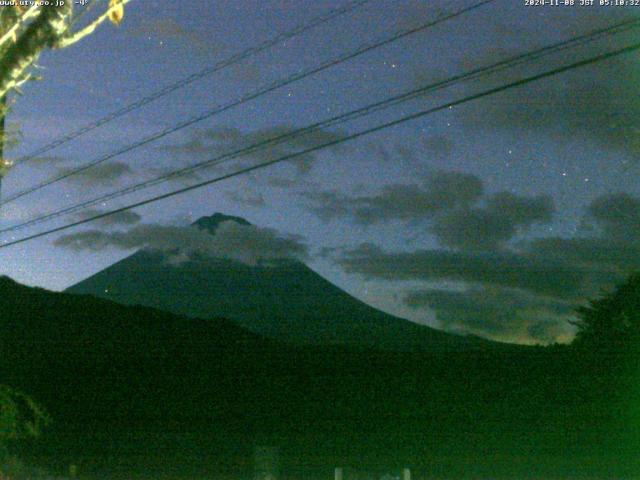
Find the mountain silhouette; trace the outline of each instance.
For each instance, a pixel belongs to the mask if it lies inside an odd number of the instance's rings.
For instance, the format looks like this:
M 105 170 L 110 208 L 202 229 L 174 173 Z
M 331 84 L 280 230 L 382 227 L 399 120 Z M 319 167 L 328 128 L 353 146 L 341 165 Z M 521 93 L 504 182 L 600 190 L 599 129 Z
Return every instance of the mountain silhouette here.
M 231 260 L 196 255 L 183 262 L 168 262 L 165 253 L 149 250 L 141 250 L 69 288 L 70 293 L 89 294 L 130 305 L 143 305 L 194 317 L 207 318 L 213 316 L 224 317 L 253 332 L 272 338 L 298 344 L 355 345 L 395 350 L 470 348 L 487 343 L 475 337 L 466 337 L 449 334 L 384 313 L 351 296 L 322 277 L 300 261 L 290 260 L 275 263 L 250 265 Z M 192 225 L 214 235 L 221 222 L 235 222 L 241 225 L 250 225 L 244 218 L 216 214 L 201 218 Z

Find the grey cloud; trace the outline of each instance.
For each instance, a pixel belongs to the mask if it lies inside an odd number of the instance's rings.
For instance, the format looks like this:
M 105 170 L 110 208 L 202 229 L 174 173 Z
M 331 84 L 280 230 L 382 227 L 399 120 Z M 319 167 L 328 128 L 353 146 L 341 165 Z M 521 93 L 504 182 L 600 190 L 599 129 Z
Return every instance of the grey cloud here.
M 240 204 L 252 207 L 260 207 L 265 206 L 266 202 L 262 194 L 258 192 L 258 193 L 243 191 L 228 191 L 224 193 L 228 199 L 237 203 Z
M 214 157 L 239 150 L 268 141 L 273 138 L 283 138 L 282 142 L 264 146 L 242 157 L 261 162 L 272 160 L 303 150 L 342 139 L 345 135 L 344 133 L 321 130 L 312 130 L 304 135 L 283 139 L 288 135 L 298 130 L 292 126 L 281 125 L 248 132 L 239 129 L 225 126 L 197 131 L 190 140 L 184 143 L 159 147 L 160 151 L 166 152 L 172 155 L 185 156 L 191 160 L 195 157 L 209 156 Z M 316 156 L 315 152 L 293 158 L 289 163 L 295 166 L 298 176 L 302 177 L 309 173 L 312 167 L 312 163 Z
M 241 140 L 243 136 L 240 130 L 234 127 L 222 126 L 210 129 L 202 129 L 197 132 L 197 139 L 210 140 L 216 142 L 235 143 Z
M 96 220 L 94 222 L 105 226 L 124 225 L 133 225 L 140 222 L 142 218 L 138 213 L 128 210 L 109 215 Z M 78 216 L 79 219 L 87 219 L 104 213 L 104 210 L 92 209 L 88 209 L 81 212 Z
M 226 127 L 222 127 L 201 132 L 201 136 L 224 147 L 226 151 L 231 151 L 267 141 L 273 138 L 285 137 L 298 129 L 287 125 L 280 125 L 251 132 L 244 132 L 238 129 Z M 305 134 L 293 136 L 280 143 L 264 147 L 257 151 L 250 154 L 251 157 L 260 161 L 267 161 L 305 149 L 340 140 L 347 135 L 342 132 L 334 132 L 323 130 L 312 130 Z M 307 154 L 294 159 L 290 162 L 297 167 L 299 174 L 307 174 L 311 168 L 311 163 L 315 158 L 315 154 Z
M 456 172 L 439 171 L 429 175 L 423 184 L 393 184 L 384 186 L 378 193 L 371 195 L 349 195 L 336 191 L 307 191 L 300 194 L 309 202 L 309 208 L 320 218 L 325 221 L 341 218 L 349 218 L 358 224 L 367 226 L 390 221 L 430 221 L 429 228 L 443 245 L 455 248 L 477 250 L 491 250 L 502 246 L 517 234 L 524 231 L 536 222 L 547 222 L 551 220 L 554 209 L 552 200 L 547 196 L 525 197 L 506 192 L 497 193 L 487 197 L 484 206 L 475 205 L 482 199 L 483 191 L 482 181 L 473 175 Z
M 308 255 L 307 247 L 299 236 L 282 235 L 271 229 L 239 224 L 232 222 L 224 222 L 217 228 L 215 236 L 194 227 L 186 227 L 151 224 L 138 225 L 126 231 L 107 232 L 99 230 L 92 230 L 61 236 L 53 242 L 57 246 L 77 250 L 100 251 L 110 247 L 126 250 L 141 248 L 147 248 L 166 252 L 183 257 L 201 253 L 210 257 L 232 259 L 243 263 L 252 264 L 288 259 L 305 259 Z
M 473 250 L 490 250 L 502 247 L 517 234 L 529 227 L 536 222 L 547 222 L 551 220 L 554 209 L 552 200 L 547 196 L 529 197 L 523 197 L 507 192 L 501 192 L 488 197 L 485 207 L 465 207 L 446 212 L 435 217 L 431 230 L 442 244 L 450 247 Z
M 574 329 L 568 326 L 569 321 L 576 319 L 572 316 L 567 315 L 563 318 L 553 319 L 546 318 L 541 318 L 536 321 L 531 321 L 527 326 L 527 332 L 528 336 L 536 341 L 536 343 L 544 344 L 561 343 L 567 343 L 567 340 L 571 339 L 575 333 Z
M 196 137 L 190 139 L 183 144 L 166 145 L 159 147 L 157 149 L 171 154 L 186 155 L 191 156 L 212 153 L 212 148 L 204 143 L 201 138 Z
M 350 207 L 350 197 L 334 190 L 332 191 L 311 191 L 300 194 L 311 203 L 310 210 L 316 214 L 322 221 L 329 221 L 338 218 L 345 217 L 351 214 Z
M 640 268 L 640 199 L 624 193 L 613 193 L 598 197 L 588 206 L 584 222 L 595 225 L 590 234 L 570 238 L 554 237 L 541 238 L 530 241 L 523 247 L 531 254 L 551 259 L 561 259 L 575 264 L 626 275 Z
M 128 164 L 121 162 L 111 162 L 97 165 L 69 176 L 65 180 L 86 185 L 110 185 L 121 178 L 132 173 L 132 169 Z M 75 168 L 63 168 L 59 170 L 60 175 L 64 175 L 69 174 L 75 170 Z
M 235 74 L 239 79 L 247 82 L 258 83 L 262 77 L 261 72 L 259 68 L 256 64 L 252 63 L 243 63 L 239 64 L 236 64 L 232 67 Z
M 216 53 L 222 51 L 223 45 L 219 39 L 211 39 L 210 35 L 193 29 L 187 29 L 171 18 L 154 18 L 152 19 L 144 19 L 137 25 L 130 27 L 127 31 L 131 35 L 141 36 L 160 41 L 166 41 L 170 40 L 182 42 L 192 50 L 190 51 L 201 52 Z
M 443 208 L 449 199 L 415 185 L 394 184 L 383 187 L 382 191 L 379 195 L 358 197 L 350 200 L 352 210 L 352 214 L 358 223 L 369 225 L 390 220 L 410 220 L 423 218 L 430 215 Z
M 443 208 L 451 208 L 458 205 L 463 205 L 471 203 L 479 199 L 484 191 L 482 183 L 480 179 L 474 175 L 457 172 L 438 171 L 427 179 L 426 189 L 433 195 L 435 201 L 443 205 Z
M 627 55 L 594 65 L 587 70 L 577 69 L 550 80 L 531 83 L 525 87 L 509 90 L 485 100 L 470 103 L 458 110 L 459 117 L 465 124 L 480 128 L 522 129 L 527 131 L 536 130 L 556 138 L 580 138 L 598 141 L 603 148 L 632 154 L 640 152 L 640 102 L 636 87 L 640 82 L 640 65 Z M 555 60 L 557 64 L 567 64 L 603 50 L 595 44 L 591 50 L 585 50 L 577 56 L 574 50 L 569 50 Z M 488 65 L 505 56 L 501 55 L 481 60 L 474 58 L 473 65 Z M 501 76 L 495 76 L 484 83 L 485 87 L 494 86 L 505 79 Z M 515 78 L 531 73 L 518 68 Z M 582 25 L 581 30 L 589 31 L 588 25 Z
M 419 161 L 415 151 L 411 148 L 403 144 L 398 144 L 394 146 L 390 146 L 385 143 L 381 144 L 377 142 L 372 142 L 367 146 L 371 153 L 371 155 L 367 158 L 374 158 L 383 162 L 386 163 L 394 162 L 394 164 L 404 166 L 407 168 L 418 169 L 416 168 L 424 167 L 425 163 Z
M 389 282 L 450 283 L 463 286 L 466 290 L 435 290 L 431 287 L 410 292 L 405 298 L 406 306 L 432 309 L 443 324 L 462 331 L 502 338 L 535 340 L 544 343 L 560 340 L 567 341 L 572 337 L 566 321 L 573 316 L 572 309 L 616 285 L 634 271 L 640 270 L 640 199 L 624 193 L 607 194 L 595 199 L 586 209 L 585 218 L 597 227 L 588 232 L 569 238 L 555 236 L 512 241 L 536 222 L 550 222 L 554 209 L 551 199 L 545 196 L 525 197 L 506 192 L 501 192 L 483 198 L 478 195 L 467 197 L 468 202 L 432 212 L 420 207 L 427 221 L 427 225 L 445 248 L 390 252 L 371 244 L 362 244 L 356 248 L 324 251 L 324 255 L 331 259 L 347 273 L 360 275 L 366 279 Z M 405 219 L 416 213 L 407 208 L 400 213 L 388 207 L 374 216 L 366 216 L 356 210 L 364 205 L 371 211 L 384 205 L 381 200 L 391 196 L 384 192 L 375 197 L 349 197 L 333 192 L 321 192 L 315 195 L 325 195 L 318 203 L 326 208 L 325 217 L 360 217 L 364 222 L 374 218 Z M 396 208 L 403 203 L 396 198 L 390 203 Z M 411 190 L 415 202 L 416 192 Z
M 488 198 L 482 207 L 456 209 L 439 214 L 434 223 L 443 229 L 439 234 L 455 241 L 444 242 L 461 249 L 425 249 L 401 252 L 389 252 L 370 244 L 363 244 L 353 249 L 327 252 L 347 273 L 358 274 L 368 279 L 393 282 L 414 281 L 428 283 L 447 281 L 465 286 L 465 291 L 423 289 L 414 291 L 406 296 L 404 303 L 415 308 L 431 308 L 443 324 L 469 332 L 503 338 L 510 336 L 547 343 L 558 340 L 569 341 L 571 334 L 565 322 L 572 314 L 571 309 L 611 288 L 640 268 L 640 244 L 639 239 L 640 199 L 626 194 L 607 194 L 596 199 L 586 208 L 585 217 L 598 226 L 590 234 L 566 238 L 554 236 L 521 241 L 517 244 L 507 244 L 517 226 L 526 226 L 535 221 L 547 221 L 553 211 L 550 201 L 544 197 L 526 198 L 500 192 Z M 473 213 L 478 216 L 471 221 L 469 215 L 448 225 L 436 223 L 460 211 Z M 471 248 L 479 245 L 490 247 L 485 249 Z
M 606 237 L 623 241 L 640 241 L 640 199 L 636 198 L 624 193 L 615 193 L 602 196 L 594 200 L 588 208 L 588 213 L 598 224 L 602 228 L 602 232 Z
M 43 166 L 44 167 L 51 165 L 59 164 L 64 162 L 70 160 L 69 158 L 60 156 L 52 155 L 40 155 L 42 156 L 30 157 L 26 160 L 30 165 L 34 165 L 39 167 Z
M 570 299 L 579 299 L 594 292 L 589 289 L 589 279 L 595 275 L 601 284 L 604 278 L 611 277 L 607 272 L 593 272 L 570 263 L 534 255 L 527 255 L 511 252 L 460 252 L 444 250 L 417 250 L 409 252 L 387 252 L 371 244 L 363 244 L 356 248 L 343 252 L 335 260 L 347 272 L 361 275 L 368 279 L 376 279 L 390 281 L 402 281 L 409 280 L 426 281 L 443 279 L 523 289 L 541 295 Z
M 562 321 L 573 317 L 573 308 L 571 304 L 541 298 L 519 290 L 502 288 L 472 287 L 462 291 L 443 290 L 431 289 L 414 291 L 406 295 L 404 300 L 407 305 L 414 308 L 427 308 L 434 311 L 439 322 L 448 330 L 485 336 L 496 339 L 509 340 L 531 338 L 541 343 L 551 343 L 562 333 L 567 334 L 569 329 L 560 325 Z
M 267 185 L 274 188 L 287 189 L 297 187 L 303 187 L 309 189 L 318 188 L 318 184 L 309 180 L 302 180 L 298 178 L 287 177 L 280 175 L 269 175 L 265 177 L 262 177 L 265 181 Z
M 448 157 L 452 152 L 454 148 L 454 143 L 447 136 L 443 135 L 431 135 L 424 140 L 423 144 L 428 154 L 433 154 L 439 157 Z
M 396 184 L 386 185 L 377 193 L 369 195 L 349 195 L 336 191 L 307 191 L 300 194 L 308 201 L 310 210 L 325 221 L 341 218 L 349 218 L 358 224 L 366 226 L 391 221 L 431 221 L 430 228 L 443 245 L 465 249 L 493 249 L 499 247 L 537 222 L 547 222 L 551 220 L 554 209 L 552 200 L 547 196 L 525 197 L 506 192 L 497 193 L 487 197 L 483 205 L 477 205 L 483 198 L 483 185 L 479 178 L 473 175 L 452 171 L 438 171 L 428 175 L 423 184 Z
M 604 271 L 617 272 L 624 274 L 630 273 L 635 269 L 640 269 L 640 245 L 629 242 L 598 237 L 578 237 L 574 238 L 549 237 L 533 240 L 524 247 L 530 254 L 550 259 L 560 260 L 594 269 L 600 269 Z
M 500 192 L 488 197 L 486 210 L 496 215 L 500 215 L 511 223 L 517 226 L 529 226 L 536 222 L 546 222 L 550 221 L 555 210 L 552 199 L 548 196 L 525 197 L 516 195 L 509 192 Z
M 167 38 L 184 38 L 188 36 L 188 31 L 177 23 L 175 20 L 168 18 L 158 18 L 156 19 L 143 19 L 141 23 L 135 27 L 129 28 L 129 33 L 140 35 L 158 35 Z
M 310 207 L 321 219 L 330 220 L 335 218 L 348 217 L 363 225 L 370 225 L 391 220 L 411 221 L 432 218 L 436 212 L 475 201 L 482 195 L 482 183 L 476 176 L 455 172 L 446 172 L 440 171 L 427 178 L 423 185 L 394 184 L 385 186 L 377 195 L 348 196 L 335 191 L 315 192 L 306 192 L 302 194 L 310 203 Z
M 512 223 L 501 217 L 479 208 L 473 208 L 444 213 L 435 219 L 431 230 L 442 245 L 467 250 L 492 250 L 512 238 L 515 233 L 515 228 Z

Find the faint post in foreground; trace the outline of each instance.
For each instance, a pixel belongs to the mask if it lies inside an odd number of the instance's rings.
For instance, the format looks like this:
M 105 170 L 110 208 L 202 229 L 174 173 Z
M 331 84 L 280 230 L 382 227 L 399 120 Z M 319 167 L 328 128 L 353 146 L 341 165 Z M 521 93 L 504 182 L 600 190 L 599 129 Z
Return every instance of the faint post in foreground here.
M 254 480 L 277 480 L 280 476 L 280 467 L 279 450 L 277 447 L 269 446 L 256 446 L 254 452 Z

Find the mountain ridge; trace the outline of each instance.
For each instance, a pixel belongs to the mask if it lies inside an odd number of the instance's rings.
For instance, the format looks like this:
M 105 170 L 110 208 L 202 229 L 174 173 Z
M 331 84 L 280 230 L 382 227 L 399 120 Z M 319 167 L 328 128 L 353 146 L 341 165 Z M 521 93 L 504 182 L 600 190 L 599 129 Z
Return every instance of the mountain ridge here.
M 197 255 L 178 263 L 169 263 L 162 252 L 143 249 L 66 289 L 70 293 L 89 294 L 130 305 L 141 304 L 183 315 L 204 318 L 211 316 L 222 316 L 255 333 L 271 338 L 296 344 L 343 345 L 372 347 L 394 350 L 474 348 L 490 341 L 471 336 L 465 337 L 448 333 L 382 312 L 348 294 L 299 261 L 289 260 L 249 266 L 238 261 Z M 226 221 L 233 221 L 241 225 L 251 225 L 246 220 L 217 213 L 211 216 L 198 219 L 193 225 L 214 234 L 219 225 Z

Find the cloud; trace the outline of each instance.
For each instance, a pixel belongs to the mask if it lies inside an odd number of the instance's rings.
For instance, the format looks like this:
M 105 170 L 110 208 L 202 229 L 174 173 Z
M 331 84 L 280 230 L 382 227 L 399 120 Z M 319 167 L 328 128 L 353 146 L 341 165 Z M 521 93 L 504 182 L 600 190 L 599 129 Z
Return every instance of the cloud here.
M 309 188 L 317 187 L 317 184 L 314 182 L 307 181 L 279 175 L 267 175 L 265 180 L 267 185 L 271 187 L 282 189 L 288 189 L 293 188 L 297 186 L 305 186 Z
M 460 208 L 449 211 L 435 217 L 431 230 L 436 236 L 442 245 L 467 250 L 492 250 L 503 247 L 506 242 L 535 223 L 551 221 L 554 208 L 551 198 L 546 196 L 524 197 L 507 192 L 500 192 L 489 197 L 484 207 L 470 207 L 466 205 Z
M 232 68 L 235 75 L 241 80 L 255 84 L 257 84 L 260 82 L 262 75 L 260 69 L 256 64 L 252 63 L 248 63 L 244 62 L 239 64 L 234 64 Z
M 435 312 L 438 321 L 454 330 L 480 334 L 507 341 L 569 341 L 571 332 L 565 323 L 573 314 L 572 309 L 610 289 L 640 268 L 640 199 L 624 193 L 612 193 L 596 198 L 585 209 L 583 222 L 593 226 L 572 237 L 549 236 L 509 242 L 515 235 L 535 222 L 549 221 L 553 212 L 553 205 L 548 197 L 521 197 L 510 193 L 500 192 L 483 199 L 482 204 L 454 208 L 436 213 L 429 225 L 444 248 L 391 252 L 371 244 L 362 244 L 354 248 L 328 251 L 324 253 L 348 273 L 360 275 L 366 279 L 401 284 L 407 282 L 429 285 L 406 292 L 405 305 L 417 309 L 423 308 Z M 434 283 L 448 282 L 447 289 L 433 289 Z
M 408 252 L 387 252 L 372 244 L 363 244 L 358 247 L 341 252 L 334 260 L 348 273 L 358 274 L 369 280 L 402 281 L 418 281 L 449 280 L 521 289 L 541 295 L 570 299 L 582 298 L 588 293 L 586 279 L 588 272 L 571 264 L 534 255 L 527 255 L 514 252 L 462 252 L 439 249 L 421 249 Z
M 450 156 L 453 151 L 455 144 L 447 136 L 443 135 L 431 135 L 424 140 L 423 144 L 427 153 L 443 158 Z
M 547 80 L 531 83 L 526 86 L 505 91 L 488 99 L 470 103 L 457 110 L 460 120 L 467 125 L 482 129 L 495 130 L 496 128 L 510 130 L 537 131 L 550 137 L 595 141 L 604 149 L 632 154 L 640 152 L 640 99 L 637 94 L 637 86 L 640 82 L 640 64 L 631 57 L 624 55 L 589 67 L 572 70 Z M 601 42 L 579 52 L 571 49 L 547 61 L 545 68 L 572 63 L 618 45 L 612 42 L 608 45 Z M 472 92 L 495 86 L 506 80 L 503 74 L 483 79 L 479 88 L 474 86 Z M 473 58 L 473 65 L 488 65 L 509 55 L 493 53 L 490 57 L 483 59 Z M 519 67 L 506 75 L 511 79 L 520 78 L 534 72 Z M 590 31 L 589 25 L 581 24 L 581 31 Z M 602 19 L 597 23 L 602 27 Z
M 166 38 L 188 38 L 189 32 L 175 21 L 175 20 L 167 18 L 157 18 L 155 19 L 143 19 L 139 25 L 130 30 L 130 33 L 141 35 L 157 35 Z
M 588 209 L 588 214 L 598 225 L 602 229 L 602 233 L 609 238 L 624 241 L 640 241 L 640 199 L 636 198 L 624 193 L 614 193 L 603 195 L 592 202 Z
M 572 305 L 535 296 L 520 290 L 494 287 L 488 288 L 475 286 L 461 291 L 432 289 L 411 291 L 404 299 L 405 304 L 413 308 L 427 308 L 435 312 L 437 318 L 445 330 L 461 333 L 481 335 L 495 339 L 517 341 L 527 337 L 537 343 L 550 343 L 560 338 L 567 339 L 571 336 L 572 330 L 566 321 L 572 317 Z
M 140 23 L 127 29 L 127 32 L 132 35 L 144 37 L 150 40 L 166 41 L 170 40 L 182 42 L 193 51 L 216 53 L 221 51 L 223 46 L 218 38 L 214 40 L 207 34 L 191 29 L 187 29 L 171 18 L 143 18 Z
M 309 209 L 325 222 L 345 217 L 360 225 L 367 226 L 393 221 L 416 222 L 427 222 L 429 229 L 444 246 L 467 250 L 492 250 L 500 247 L 517 235 L 538 222 L 550 222 L 554 209 L 553 202 L 547 196 L 525 197 L 506 192 L 500 192 L 483 198 L 483 185 L 479 178 L 473 175 L 456 172 L 438 171 L 427 177 L 423 184 L 393 184 L 384 186 L 379 192 L 371 195 L 349 195 L 336 191 L 317 191 L 311 190 L 299 193 L 308 201 Z M 483 199 L 485 204 L 478 205 Z
M 266 144 L 252 152 L 237 158 L 244 160 L 249 159 L 251 163 L 271 161 L 306 149 L 341 140 L 347 134 L 338 131 L 312 130 L 303 135 L 287 137 L 298 129 L 292 126 L 281 125 L 247 132 L 233 127 L 222 126 L 215 128 L 198 130 L 187 142 L 179 144 L 162 146 L 157 149 L 176 157 L 186 157 L 190 165 L 194 162 L 194 157 L 200 159 L 214 158 L 245 149 L 254 145 L 262 144 L 276 138 L 282 138 L 281 143 Z M 314 152 L 299 156 L 287 162 L 296 167 L 296 176 L 288 180 L 288 184 L 281 183 L 278 187 L 283 188 L 295 187 L 304 182 L 303 178 L 311 171 L 313 162 L 318 155 Z M 229 161 L 225 159 L 224 166 L 230 165 Z
M 529 254 L 543 258 L 566 261 L 574 265 L 581 265 L 586 268 L 624 274 L 636 269 L 640 269 L 640 245 L 625 241 L 614 241 L 605 237 L 576 237 L 572 238 L 552 237 L 541 238 L 530 241 L 524 247 Z
M 324 221 L 329 221 L 334 219 L 348 216 L 352 214 L 350 210 L 350 197 L 335 190 L 330 191 L 312 191 L 299 193 L 311 203 L 310 210 L 315 213 L 318 217 Z
M 64 162 L 70 160 L 69 158 L 60 156 L 52 155 L 40 155 L 42 156 L 29 157 L 24 161 L 31 165 L 41 167 L 46 167 L 46 166 L 59 164 Z
M 139 214 L 131 210 L 127 210 L 106 216 L 96 220 L 94 222 L 105 226 L 124 225 L 133 225 L 140 222 L 142 218 Z M 79 219 L 86 219 L 105 213 L 105 211 L 96 209 L 88 209 L 81 212 L 78 216 Z
M 212 153 L 212 148 L 204 143 L 202 139 L 196 136 L 196 137 L 190 139 L 186 142 L 181 144 L 165 145 L 157 148 L 160 150 L 173 155 L 177 154 L 191 156 Z
M 260 263 L 289 259 L 305 260 L 308 256 L 308 250 L 301 237 L 290 235 L 282 235 L 274 230 L 247 225 L 240 225 L 232 221 L 227 221 L 220 224 L 213 235 L 195 227 L 152 224 L 138 225 L 126 231 L 111 231 L 91 230 L 62 236 L 55 240 L 54 245 L 78 251 L 82 250 L 99 251 L 112 247 L 124 250 L 147 248 L 164 252 L 183 258 L 189 258 L 196 253 L 210 257 L 230 259 L 253 265 Z
M 431 219 L 437 212 L 476 201 L 482 195 L 483 189 L 481 181 L 476 176 L 455 172 L 440 171 L 429 176 L 422 185 L 410 184 L 396 184 L 384 186 L 378 194 L 363 196 L 352 196 L 333 191 L 316 192 L 312 191 L 300 193 L 310 202 L 310 209 L 325 221 L 346 217 L 362 225 L 371 225 L 394 220 L 407 221 Z
M 640 199 L 624 193 L 611 193 L 595 198 L 587 208 L 583 224 L 592 227 L 588 230 L 589 234 L 570 238 L 549 237 L 532 240 L 524 247 L 529 253 L 543 257 L 554 259 L 561 258 L 572 263 L 586 266 L 592 269 L 598 269 L 625 274 L 631 271 L 640 269 Z
M 442 327 L 453 332 L 475 334 L 502 341 L 537 343 L 568 342 L 574 333 L 567 321 L 575 318 L 574 308 L 626 278 L 622 272 L 614 272 L 599 265 L 595 268 L 555 256 L 551 257 L 515 252 L 463 252 L 440 249 L 425 249 L 406 252 L 388 252 L 368 243 L 347 251 L 327 253 L 348 273 L 357 274 L 367 279 L 401 284 L 407 282 L 429 285 L 446 282 L 448 289 L 413 288 L 404 295 L 404 304 L 416 310 L 422 309 L 433 312 Z
M 262 143 L 274 138 L 283 138 L 289 136 L 298 129 L 292 126 L 284 125 L 273 126 L 250 132 L 244 132 L 236 128 L 224 127 L 200 131 L 201 138 L 209 140 L 226 151 L 234 151 L 248 146 Z M 316 129 L 302 135 L 295 135 L 287 138 L 280 143 L 265 146 L 250 154 L 250 157 L 260 161 L 268 161 L 299 151 L 340 140 L 347 135 L 343 132 L 338 132 Z M 311 163 L 316 157 L 315 153 L 310 153 L 291 160 L 300 174 L 307 174 L 311 169 Z
M 65 180 L 81 184 L 86 186 L 97 185 L 110 185 L 123 177 L 133 173 L 133 171 L 128 164 L 121 162 L 112 162 L 99 164 L 77 173 L 71 175 L 72 172 L 76 170 L 76 167 L 60 168 L 59 175 L 69 175 Z
M 407 306 L 434 310 L 438 320 L 469 332 L 511 339 L 546 342 L 554 338 L 568 340 L 570 333 L 565 324 L 572 315 L 572 309 L 615 285 L 640 266 L 640 199 L 624 193 L 612 193 L 595 199 L 585 210 L 582 233 L 571 238 L 555 237 L 526 238 L 529 229 L 536 224 L 551 222 L 556 209 L 550 196 L 523 196 L 507 191 L 485 194 L 482 182 L 474 175 L 440 171 L 432 173 L 423 183 L 386 185 L 374 194 L 358 195 L 332 191 L 310 191 L 301 193 L 309 203 L 309 208 L 324 220 L 347 219 L 357 224 L 367 226 L 397 221 L 415 225 L 434 236 L 442 248 L 390 252 L 368 243 L 349 249 L 322 250 L 322 256 L 333 261 L 347 273 L 359 275 L 368 280 L 402 284 L 407 282 L 431 285 L 408 293 L 405 299 Z M 455 287 L 436 291 L 432 286 L 434 282 Z
M 370 157 L 387 164 L 392 163 L 397 166 L 418 171 L 425 168 L 425 162 L 420 161 L 420 159 L 413 148 L 401 143 L 394 145 L 389 145 L 388 141 L 383 143 L 372 141 L 367 146 L 371 153 Z
M 223 195 L 230 200 L 242 205 L 245 205 L 251 207 L 261 207 L 266 205 L 265 199 L 261 193 L 255 193 L 247 191 L 228 191 Z

